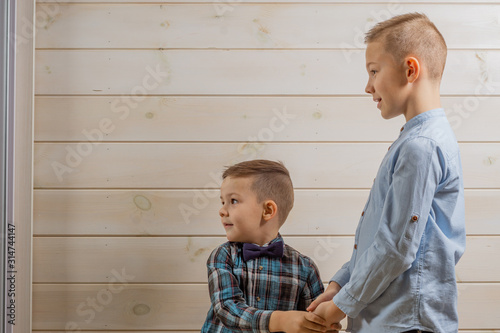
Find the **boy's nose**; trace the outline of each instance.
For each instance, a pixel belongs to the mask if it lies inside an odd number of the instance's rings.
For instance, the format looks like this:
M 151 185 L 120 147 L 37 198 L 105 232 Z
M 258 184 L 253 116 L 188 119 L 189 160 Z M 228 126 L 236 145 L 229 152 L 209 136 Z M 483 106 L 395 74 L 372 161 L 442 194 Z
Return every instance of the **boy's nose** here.
M 227 212 L 223 206 L 219 211 L 219 215 L 222 217 L 226 216 L 227 214 Z
M 369 94 L 373 94 L 374 90 L 373 91 L 373 87 L 370 82 L 369 80 L 365 88 L 365 92 Z

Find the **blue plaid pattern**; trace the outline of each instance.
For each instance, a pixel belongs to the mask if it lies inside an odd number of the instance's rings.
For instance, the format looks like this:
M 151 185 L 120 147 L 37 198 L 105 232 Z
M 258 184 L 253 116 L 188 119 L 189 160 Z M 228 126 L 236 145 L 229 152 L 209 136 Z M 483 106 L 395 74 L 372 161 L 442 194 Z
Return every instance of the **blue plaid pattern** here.
M 226 242 L 212 252 L 207 262 L 209 291 L 211 299 L 211 306 L 201 331 L 210 333 L 221 332 L 269 332 L 268 327 L 271 314 L 275 310 L 305 310 L 310 303 L 325 290 L 317 267 L 311 259 L 285 244 L 283 258 L 277 258 L 261 257 L 244 262 L 242 249 L 243 243 Z M 280 234 L 270 244 L 282 239 Z

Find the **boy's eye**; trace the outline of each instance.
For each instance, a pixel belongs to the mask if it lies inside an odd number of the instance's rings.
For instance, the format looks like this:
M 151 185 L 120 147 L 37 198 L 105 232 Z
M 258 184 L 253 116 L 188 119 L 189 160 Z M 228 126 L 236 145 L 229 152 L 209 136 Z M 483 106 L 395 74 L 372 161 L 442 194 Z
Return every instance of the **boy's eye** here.
M 374 70 L 369 71 L 374 75 L 377 73 L 377 72 L 378 71 Z
M 231 204 L 235 204 L 238 203 L 238 200 L 234 199 L 231 199 Z

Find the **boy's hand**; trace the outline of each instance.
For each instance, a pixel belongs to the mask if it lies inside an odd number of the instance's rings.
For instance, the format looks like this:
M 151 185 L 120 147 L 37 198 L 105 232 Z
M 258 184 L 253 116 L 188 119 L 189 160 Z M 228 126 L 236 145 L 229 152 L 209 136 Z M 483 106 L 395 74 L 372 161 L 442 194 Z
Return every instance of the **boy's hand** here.
M 324 302 L 317 306 L 316 310 L 313 312 L 315 313 L 319 316 L 326 319 L 326 326 L 330 326 L 335 323 L 339 323 L 340 321 L 346 317 L 346 315 L 337 307 L 333 301 L 328 301 L 330 302 Z
M 330 282 L 326 290 L 311 303 L 306 310 L 309 311 L 314 311 L 318 305 L 322 303 L 327 301 L 331 301 L 335 295 L 339 292 L 341 288 L 339 284 L 333 281 L 331 282 Z
M 322 318 L 311 312 L 299 311 L 274 311 L 271 316 L 269 327 L 270 332 L 277 332 L 282 331 L 288 333 L 300 333 L 337 332 L 341 327 L 340 325 L 331 327 L 333 328 L 327 330 L 326 321 Z

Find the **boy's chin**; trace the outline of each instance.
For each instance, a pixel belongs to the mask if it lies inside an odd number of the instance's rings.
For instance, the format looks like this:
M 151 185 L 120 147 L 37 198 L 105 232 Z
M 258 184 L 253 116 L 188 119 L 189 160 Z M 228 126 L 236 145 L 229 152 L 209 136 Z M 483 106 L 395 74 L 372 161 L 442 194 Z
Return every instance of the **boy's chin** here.
M 403 113 L 393 112 L 389 112 L 381 110 L 381 115 L 383 119 L 388 120 L 392 119 L 402 114 Z
M 233 242 L 242 242 L 241 237 L 238 237 L 234 235 L 230 235 L 232 234 L 228 232 L 226 232 L 226 239 L 227 237 L 228 241 Z

